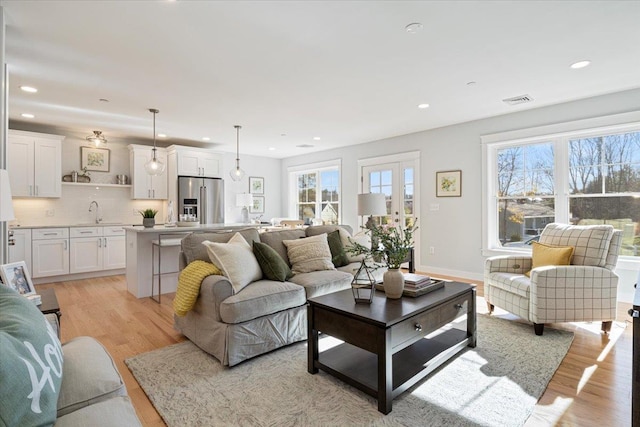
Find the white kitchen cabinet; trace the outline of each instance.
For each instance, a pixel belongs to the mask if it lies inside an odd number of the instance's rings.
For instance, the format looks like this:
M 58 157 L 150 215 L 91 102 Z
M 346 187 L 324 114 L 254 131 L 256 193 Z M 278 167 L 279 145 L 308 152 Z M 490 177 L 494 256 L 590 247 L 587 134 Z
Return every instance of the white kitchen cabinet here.
M 191 176 L 214 177 L 221 177 L 223 156 L 219 153 L 213 152 L 211 150 L 182 147 L 173 145 L 167 148 L 170 163 L 174 161 L 176 165 L 175 169 L 178 176 Z
M 167 169 L 160 175 L 149 175 L 146 171 L 144 166 L 152 157 L 152 147 L 135 145 L 129 145 L 130 155 L 130 167 L 132 182 L 132 199 L 158 199 L 162 200 L 167 199 Z M 167 165 L 167 156 L 165 148 L 157 148 L 156 155 L 157 159 Z
M 21 229 L 11 228 L 9 231 L 10 234 L 8 252 L 8 262 L 12 263 L 24 260 L 30 273 L 32 270 L 31 229 Z
M 103 241 L 103 270 L 126 268 L 126 254 L 125 231 L 122 227 L 116 226 L 105 226 L 103 229 L 104 240 Z
M 70 229 L 70 273 L 81 273 L 105 270 L 125 268 L 125 233 L 122 227 L 107 226 L 105 227 L 75 227 Z
M 33 267 L 31 271 L 33 278 L 53 276 L 69 274 L 69 228 L 45 228 L 43 229 L 32 229 L 32 263 Z
M 36 133 L 21 131 L 9 130 L 7 141 L 7 168 L 9 173 L 12 192 L 13 197 L 26 197 L 57 198 L 61 197 L 61 144 L 64 138 L 63 136 Z

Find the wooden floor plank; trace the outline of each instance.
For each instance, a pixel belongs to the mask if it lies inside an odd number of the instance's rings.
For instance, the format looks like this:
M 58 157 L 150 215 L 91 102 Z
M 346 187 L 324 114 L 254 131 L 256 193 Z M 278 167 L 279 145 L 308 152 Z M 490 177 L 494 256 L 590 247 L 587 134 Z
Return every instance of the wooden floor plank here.
M 555 324 L 547 326 L 575 331 L 575 338 L 567 355 L 553 377 L 526 425 L 531 426 L 631 426 L 631 404 L 632 328 L 626 312 L 632 304 L 619 303 L 618 317 L 610 336 L 599 333 L 599 323 L 588 326 L 576 324 Z M 137 413 L 144 426 L 157 427 L 165 425 L 157 412 L 124 363 L 126 358 L 183 341 L 184 337 L 173 329 L 172 294 L 163 295 L 161 305 L 148 298 L 138 299 L 128 293 L 124 276 L 111 276 L 101 278 L 37 285 L 37 289 L 54 288 L 62 311 L 61 328 L 62 341 L 66 341 L 77 336 L 88 335 L 98 338 L 112 355 L 122 375 Z M 478 312 L 486 312 L 482 283 L 476 282 L 478 294 Z M 516 321 L 523 321 L 514 316 L 497 310 L 494 315 Z M 617 335 L 617 339 L 609 351 L 599 362 L 603 351 Z M 531 327 L 532 339 L 536 338 Z

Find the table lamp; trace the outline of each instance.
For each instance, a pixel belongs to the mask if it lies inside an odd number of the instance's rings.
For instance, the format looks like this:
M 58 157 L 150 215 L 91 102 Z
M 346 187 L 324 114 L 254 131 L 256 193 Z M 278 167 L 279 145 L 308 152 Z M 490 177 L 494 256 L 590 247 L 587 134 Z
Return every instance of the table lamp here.
M 365 226 L 367 229 L 371 229 L 375 226 L 375 222 L 372 216 L 380 216 L 387 215 L 386 198 L 383 193 L 366 193 L 362 194 L 358 194 L 357 198 L 358 216 L 369 216 Z
M 236 207 L 242 207 L 242 221 L 245 225 L 249 223 L 249 214 L 248 207 L 253 205 L 253 195 L 246 193 L 236 194 Z
M 0 223 L 7 221 L 14 220 L 15 218 L 12 202 L 12 197 L 8 173 L 5 169 L 0 169 Z M 0 252 L 1 257 L 0 262 L 4 264 L 8 259 L 6 240 L 7 235 L 4 231 L 4 227 L 0 227 L 0 230 L 2 230 L 3 236 L 0 240 L 2 244 L 2 249 Z

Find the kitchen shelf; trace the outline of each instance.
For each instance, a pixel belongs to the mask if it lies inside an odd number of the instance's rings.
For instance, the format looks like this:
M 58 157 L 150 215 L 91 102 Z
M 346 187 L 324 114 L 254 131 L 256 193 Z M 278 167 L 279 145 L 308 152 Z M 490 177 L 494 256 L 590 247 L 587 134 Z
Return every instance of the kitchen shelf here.
M 90 183 L 68 182 L 62 182 L 62 185 L 75 186 L 90 186 L 97 187 L 95 186 L 104 187 L 114 187 L 125 188 L 129 188 L 132 186 L 129 184 L 120 184 L 98 183 Z

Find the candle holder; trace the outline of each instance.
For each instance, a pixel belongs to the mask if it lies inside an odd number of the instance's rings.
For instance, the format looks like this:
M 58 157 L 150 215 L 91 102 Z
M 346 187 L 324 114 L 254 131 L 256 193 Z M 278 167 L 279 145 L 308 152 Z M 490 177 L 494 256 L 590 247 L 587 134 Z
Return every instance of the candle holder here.
M 353 278 L 351 285 L 353 296 L 356 303 L 362 303 L 371 304 L 375 290 L 375 280 L 370 272 L 373 268 L 366 265 L 365 260 L 362 260 L 361 264 Z

